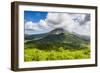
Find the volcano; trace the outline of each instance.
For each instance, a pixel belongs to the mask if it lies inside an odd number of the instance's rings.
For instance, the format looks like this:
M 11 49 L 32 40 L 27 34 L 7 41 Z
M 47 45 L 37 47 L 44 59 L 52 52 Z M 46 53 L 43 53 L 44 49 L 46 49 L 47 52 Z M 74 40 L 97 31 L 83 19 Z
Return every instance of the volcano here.
M 64 30 L 65 29 L 58 28 L 56 29 L 55 29 L 50 32 L 45 34 L 41 34 L 35 35 L 27 36 L 27 39 L 31 41 L 26 42 L 28 43 L 29 43 L 29 42 L 34 44 L 38 46 L 42 46 L 39 48 L 45 47 L 46 48 L 47 47 L 48 49 L 48 45 L 49 46 L 53 47 L 51 46 L 56 47 L 58 48 L 63 46 L 65 48 L 80 48 L 85 47 L 83 46 L 87 44 L 91 41 L 83 39 L 81 36 L 77 36 L 77 35 Z

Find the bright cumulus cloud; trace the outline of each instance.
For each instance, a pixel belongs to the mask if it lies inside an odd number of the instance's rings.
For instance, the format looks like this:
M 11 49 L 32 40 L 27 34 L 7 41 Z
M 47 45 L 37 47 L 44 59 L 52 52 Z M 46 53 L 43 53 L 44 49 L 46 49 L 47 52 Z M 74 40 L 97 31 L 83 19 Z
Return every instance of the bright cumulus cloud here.
M 39 23 L 34 23 L 31 21 L 29 21 L 25 23 L 25 29 L 33 30 L 37 30 L 35 31 L 39 30 L 39 27 L 36 25 Z
M 73 32 L 81 35 L 85 35 L 89 36 L 90 34 L 90 20 L 86 18 L 90 18 L 89 14 L 80 14 L 76 13 L 78 14 L 72 13 L 74 14 L 70 13 L 56 13 L 50 12 L 52 13 L 49 12 L 46 17 L 47 18 L 43 20 L 42 18 L 39 22 L 35 23 L 31 21 L 29 21 L 25 22 L 25 29 L 30 29 L 34 31 L 50 32 L 52 30 L 56 28 L 64 28 L 62 29 L 66 30 L 70 32 Z

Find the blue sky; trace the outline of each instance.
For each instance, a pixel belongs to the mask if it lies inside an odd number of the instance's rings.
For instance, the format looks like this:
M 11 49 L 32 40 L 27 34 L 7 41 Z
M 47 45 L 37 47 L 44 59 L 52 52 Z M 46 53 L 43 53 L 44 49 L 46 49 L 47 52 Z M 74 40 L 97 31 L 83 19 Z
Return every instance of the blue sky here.
M 34 23 L 35 21 L 35 23 L 40 21 L 42 19 L 43 21 L 46 17 L 48 13 L 46 12 L 33 11 L 24 11 L 24 20 L 27 21 L 32 21 Z
M 44 12 L 36 11 L 24 11 L 24 23 L 25 27 L 28 21 L 28 24 L 31 24 L 28 26 L 33 25 L 34 29 L 36 24 L 38 26 L 40 24 L 38 24 L 41 20 L 45 20 L 48 14 L 48 12 Z M 36 34 L 47 33 L 49 29 L 45 31 L 44 30 L 38 31 L 36 31 L 32 29 L 25 29 L 25 33 L 28 34 Z M 35 24 L 34 25 L 34 23 L 35 23 Z

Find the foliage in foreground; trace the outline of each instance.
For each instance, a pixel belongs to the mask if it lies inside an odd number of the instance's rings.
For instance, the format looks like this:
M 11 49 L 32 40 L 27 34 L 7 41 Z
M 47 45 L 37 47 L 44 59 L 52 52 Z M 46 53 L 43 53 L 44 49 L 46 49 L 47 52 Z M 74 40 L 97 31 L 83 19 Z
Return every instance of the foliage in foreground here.
M 53 60 L 64 60 L 68 59 L 66 60 L 73 59 L 86 59 L 90 58 L 90 48 L 88 47 L 83 48 L 79 49 L 65 49 L 62 47 L 60 47 L 56 50 L 43 50 L 36 48 L 30 48 L 32 49 L 28 48 L 25 48 L 24 54 L 25 52 L 24 59 L 26 62 L 31 61 L 40 61 Z

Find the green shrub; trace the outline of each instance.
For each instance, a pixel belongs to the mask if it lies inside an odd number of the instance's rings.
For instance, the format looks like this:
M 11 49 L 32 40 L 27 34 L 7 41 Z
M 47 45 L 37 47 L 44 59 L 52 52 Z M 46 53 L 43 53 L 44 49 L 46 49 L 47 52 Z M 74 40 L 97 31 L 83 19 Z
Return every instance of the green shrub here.
M 28 49 L 30 48 L 25 49 L 25 50 L 24 54 L 25 52 L 24 59 L 26 61 L 40 61 L 53 60 L 61 60 L 74 59 L 85 59 L 90 58 L 90 49 L 89 48 L 85 49 L 77 49 L 71 50 L 69 49 L 65 50 L 67 49 L 63 49 L 63 47 L 59 47 L 61 48 L 58 48 L 58 50 L 42 50 L 35 48 Z

